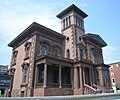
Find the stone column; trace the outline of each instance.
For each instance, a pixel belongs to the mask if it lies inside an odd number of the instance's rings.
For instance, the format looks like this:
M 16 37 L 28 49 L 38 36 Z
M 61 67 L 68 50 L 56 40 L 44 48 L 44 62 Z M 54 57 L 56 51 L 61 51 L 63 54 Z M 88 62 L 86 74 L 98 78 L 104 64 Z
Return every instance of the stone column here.
M 72 88 L 73 88 L 73 68 L 71 66 L 70 71 L 70 75 Z
M 47 87 L 47 65 L 48 64 L 44 63 L 44 82 L 43 86 L 44 88 Z
M 93 85 L 97 85 L 95 83 L 95 71 L 92 67 L 92 73 Z
M 74 88 L 77 89 L 78 87 L 78 75 L 77 66 L 75 66 L 74 69 Z
M 85 84 L 85 75 L 84 66 L 83 69 L 83 84 Z
M 80 78 L 80 86 L 82 89 L 83 85 L 83 77 L 82 72 L 82 68 L 81 67 L 79 68 L 80 76 L 79 74 Z
M 60 84 L 59 88 L 62 88 L 62 84 L 61 73 L 61 64 L 59 67 L 59 84 Z
M 89 72 L 90 80 L 90 84 L 92 87 L 92 79 L 91 72 L 91 68 L 89 68 Z

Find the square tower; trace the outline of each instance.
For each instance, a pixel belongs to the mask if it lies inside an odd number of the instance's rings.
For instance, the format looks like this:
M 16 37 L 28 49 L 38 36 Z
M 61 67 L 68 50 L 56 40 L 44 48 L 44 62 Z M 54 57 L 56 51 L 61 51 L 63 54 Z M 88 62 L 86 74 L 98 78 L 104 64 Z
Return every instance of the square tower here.
M 72 59 L 76 59 L 77 57 L 77 44 L 79 41 L 81 36 L 85 34 L 84 25 L 84 17 L 85 19 L 88 15 L 81 10 L 73 4 L 67 8 L 57 15 L 57 17 L 61 19 L 61 30 L 62 34 L 66 36 L 65 51 L 65 57 Z

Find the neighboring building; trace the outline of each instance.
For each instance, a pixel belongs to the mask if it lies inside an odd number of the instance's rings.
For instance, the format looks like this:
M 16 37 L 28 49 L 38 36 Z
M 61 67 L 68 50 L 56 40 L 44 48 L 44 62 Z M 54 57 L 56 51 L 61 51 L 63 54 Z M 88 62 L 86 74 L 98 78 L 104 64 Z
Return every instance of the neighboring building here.
M 0 79 L 1 77 L 1 76 L 9 74 L 8 73 L 8 66 L 0 65 Z M 0 81 L 0 97 L 3 96 L 4 96 L 5 92 L 5 88 L 2 88 L 1 85 L 1 78 Z
M 108 65 L 111 66 L 109 69 L 111 81 L 113 90 L 115 91 L 113 92 L 119 92 L 120 90 L 120 62 L 115 62 L 117 63 L 112 63 Z
M 11 42 L 7 45 L 13 48 L 13 50 L 10 69 L 11 73 L 14 77 L 12 91 L 12 96 L 43 96 L 66 95 L 73 95 L 90 94 L 98 92 L 110 92 L 111 88 L 110 78 L 109 73 L 109 66 L 104 64 L 103 58 L 102 47 L 105 47 L 107 45 L 104 41 L 99 35 L 95 34 L 90 34 L 92 33 L 85 34 L 84 24 L 84 20 L 88 15 L 81 10 L 73 4 L 56 16 L 61 19 L 61 33 L 56 32 L 46 27 L 34 22 Z

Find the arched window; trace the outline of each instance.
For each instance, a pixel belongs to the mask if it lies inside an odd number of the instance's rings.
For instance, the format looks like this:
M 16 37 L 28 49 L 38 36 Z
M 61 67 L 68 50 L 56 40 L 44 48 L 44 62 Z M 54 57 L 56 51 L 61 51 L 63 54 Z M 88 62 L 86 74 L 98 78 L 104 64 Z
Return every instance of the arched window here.
M 28 76 L 28 71 L 29 63 L 25 63 L 25 62 L 20 66 L 22 66 L 23 76 L 22 84 L 27 84 Z
M 42 48 L 42 54 L 45 54 L 47 51 L 47 49 L 44 45 Z
M 70 51 L 71 50 L 67 49 L 67 58 L 70 58 Z
M 25 45 L 25 59 L 29 58 L 30 54 L 30 52 L 31 42 L 26 42 Z
M 71 24 L 71 16 L 69 16 L 69 27 Z
M 11 64 L 14 65 L 16 64 L 16 60 L 18 52 L 16 49 L 15 51 L 13 51 L 12 57 Z
M 56 48 L 54 51 L 54 55 L 57 56 L 58 56 L 58 50 Z
M 84 50 L 82 49 L 80 49 L 80 58 L 83 59 L 84 59 Z

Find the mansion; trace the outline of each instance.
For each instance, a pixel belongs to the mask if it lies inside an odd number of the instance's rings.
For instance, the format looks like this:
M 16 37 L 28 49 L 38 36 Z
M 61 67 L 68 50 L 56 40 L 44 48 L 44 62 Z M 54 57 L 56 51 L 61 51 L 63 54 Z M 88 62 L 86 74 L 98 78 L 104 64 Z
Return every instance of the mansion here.
M 84 24 L 84 20 L 88 15 L 73 4 L 67 8 L 57 15 L 58 18 L 61 19 L 61 33 L 59 33 L 35 22 L 34 22 L 21 33 L 12 41 L 7 45 L 13 48 L 11 62 L 9 72 L 10 75 L 13 75 L 13 82 L 11 90 L 11 96 L 22 96 L 20 97 L 29 96 L 51 96 L 74 95 L 79 95 L 99 93 L 106 92 L 111 92 L 111 82 L 109 72 L 109 66 L 104 64 L 103 53 L 101 48 L 107 46 L 106 42 L 97 34 L 89 33 L 85 34 Z

